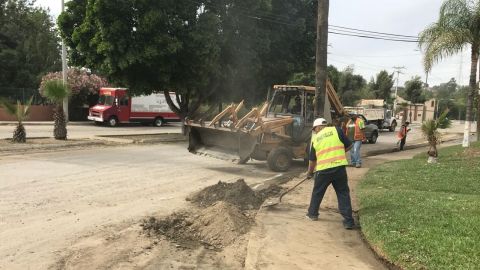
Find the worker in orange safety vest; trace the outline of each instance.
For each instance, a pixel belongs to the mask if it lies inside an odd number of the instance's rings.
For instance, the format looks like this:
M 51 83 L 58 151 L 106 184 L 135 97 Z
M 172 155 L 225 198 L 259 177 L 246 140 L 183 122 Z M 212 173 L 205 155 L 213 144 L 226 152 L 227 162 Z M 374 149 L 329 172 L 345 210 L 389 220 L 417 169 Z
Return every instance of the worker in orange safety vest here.
M 365 127 L 365 123 L 361 118 L 356 115 L 352 115 L 347 123 L 346 128 L 346 134 L 349 139 L 353 142 L 353 147 L 351 151 L 351 166 L 355 166 L 356 168 L 360 168 L 362 163 L 360 150 L 361 148 L 362 142 L 366 140 L 364 131 Z
M 400 128 L 399 133 L 398 131 L 397 136 L 399 140 L 397 143 L 397 146 L 399 143 L 399 147 L 400 151 L 404 149 L 404 146 L 406 142 L 407 134 L 411 129 L 408 128 L 409 124 L 409 122 L 405 122 Z

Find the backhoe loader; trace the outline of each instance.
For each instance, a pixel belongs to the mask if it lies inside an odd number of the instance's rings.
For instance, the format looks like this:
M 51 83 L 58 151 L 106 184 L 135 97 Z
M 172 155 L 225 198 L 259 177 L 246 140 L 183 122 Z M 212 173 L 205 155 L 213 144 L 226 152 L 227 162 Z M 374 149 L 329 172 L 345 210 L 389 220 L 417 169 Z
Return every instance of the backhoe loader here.
M 209 121 L 200 120 L 196 121 L 186 119 L 185 124 L 189 137 L 188 150 L 192 153 L 210 156 L 243 164 L 251 159 L 267 161 L 269 167 L 274 171 L 287 171 L 291 165 L 292 159 L 307 159 L 308 149 L 312 131 L 315 88 L 310 86 L 286 85 L 274 85 L 272 98 L 260 107 L 254 108 L 240 119 L 237 115 L 244 105 L 243 101 L 238 104 L 231 104 Z M 328 98 L 327 107 L 331 114 L 323 117 L 329 119 L 337 119 L 346 113 L 331 83 L 327 81 L 326 93 Z

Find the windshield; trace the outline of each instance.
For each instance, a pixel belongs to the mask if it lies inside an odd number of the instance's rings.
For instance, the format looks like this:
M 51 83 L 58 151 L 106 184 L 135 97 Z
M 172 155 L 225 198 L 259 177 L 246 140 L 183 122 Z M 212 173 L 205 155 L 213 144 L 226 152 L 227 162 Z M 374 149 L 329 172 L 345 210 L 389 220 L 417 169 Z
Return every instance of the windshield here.
M 272 113 L 277 113 L 294 114 L 301 115 L 302 103 L 302 96 L 300 91 L 283 91 L 277 90 L 274 95 L 271 106 L 269 111 Z
M 114 97 L 112 96 L 101 95 L 99 98 L 98 105 L 112 106 L 114 102 Z

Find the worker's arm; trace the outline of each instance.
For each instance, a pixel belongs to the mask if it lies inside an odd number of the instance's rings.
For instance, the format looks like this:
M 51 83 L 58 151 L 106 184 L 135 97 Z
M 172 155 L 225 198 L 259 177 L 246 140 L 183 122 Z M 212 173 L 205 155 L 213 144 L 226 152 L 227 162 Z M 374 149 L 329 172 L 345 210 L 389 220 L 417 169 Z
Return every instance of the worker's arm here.
M 344 133 L 337 127 L 337 130 L 339 138 L 344 145 L 345 147 L 345 152 L 347 152 L 351 149 L 353 145 L 352 143 Z
M 307 173 L 307 177 L 310 178 L 312 178 L 314 173 L 314 170 L 316 166 L 316 161 L 311 161 L 310 159 Z
M 308 178 L 312 178 L 315 170 L 316 164 L 316 152 L 313 146 L 311 146 L 309 153 L 308 160 L 309 158 L 309 163 L 307 172 L 307 176 Z

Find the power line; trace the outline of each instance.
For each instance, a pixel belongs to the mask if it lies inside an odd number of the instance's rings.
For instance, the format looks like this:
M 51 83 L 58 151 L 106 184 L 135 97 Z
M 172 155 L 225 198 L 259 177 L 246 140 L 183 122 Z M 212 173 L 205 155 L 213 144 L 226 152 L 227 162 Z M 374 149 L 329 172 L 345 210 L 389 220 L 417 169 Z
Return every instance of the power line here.
M 339 54 L 335 54 L 338 56 L 349 57 L 366 58 L 393 58 L 400 57 L 417 56 L 422 56 L 422 54 L 413 54 L 395 55 L 353 55 Z
M 367 36 L 383 38 L 394 39 L 409 40 L 416 41 L 419 39 L 415 38 L 400 38 L 395 36 L 391 36 L 378 34 L 372 34 L 365 32 L 361 32 L 349 30 L 338 29 L 332 28 L 334 29 L 329 28 L 329 30 L 331 30 L 339 32 L 352 34 L 357 35 L 367 35 Z
M 343 33 L 331 31 L 329 31 L 329 33 L 339 35 L 357 37 L 371 39 L 383 40 L 388 41 L 402 42 L 413 43 L 418 43 L 418 40 L 412 40 L 398 39 L 394 39 L 384 38 L 372 36 L 360 35 Z
M 328 25 L 334 28 L 338 28 L 352 30 L 362 32 L 364 32 L 376 34 L 386 35 L 400 37 L 409 38 L 413 38 L 418 39 L 418 36 L 407 35 L 395 34 L 388 33 L 382 32 L 378 32 L 374 31 L 366 30 L 359 29 L 346 27 L 333 25 Z
M 364 38 L 382 40 L 388 41 L 403 42 L 415 43 L 419 41 L 417 40 L 411 40 L 403 39 L 389 38 L 377 36 L 369 35 L 364 35 L 348 33 L 344 32 L 343 33 L 336 31 L 328 31 L 328 33 L 333 34 L 347 36 Z M 247 15 L 243 15 L 243 16 L 254 19 L 259 20 L 266 21 L 278 24 L 286 25 L 291 26 L 301 26 L 300 24 L 296 24 L 285 22 L 270 19 L 254 16 Z

